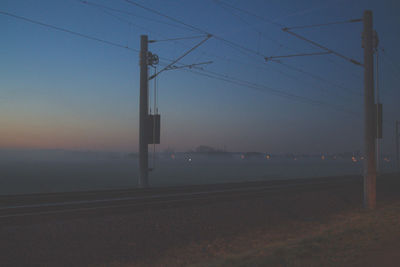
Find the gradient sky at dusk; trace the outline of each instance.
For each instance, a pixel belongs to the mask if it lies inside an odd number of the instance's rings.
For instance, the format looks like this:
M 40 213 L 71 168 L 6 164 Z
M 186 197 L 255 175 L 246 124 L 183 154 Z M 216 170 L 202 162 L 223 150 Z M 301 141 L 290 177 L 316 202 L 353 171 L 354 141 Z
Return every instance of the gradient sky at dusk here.
M 322 51 L 282 31 L 281 27 L 231 8 L 215 0 L 151 0 L 137 2 L 257 52 L 261 55 L 240 51 L 214 37 L 181 61 L 186 64 L 214 61 L 203 69 L 213 72 L 318 101 L 328 105 L 305 103 L 301 100 L 278 96 L 269 89 L 256 90 L 182 70 L 166 71 L 157 79 L 159 92 L 158 99 L 162 122 L 161 150 L 170 147 L 180 151 L 192 149 L 201 144 L 226 148 L 230 151 L 307 152 L 338 152 L 362 149 L 363 109 L 363 69 L 333 55 L 281 59 L 282 64 L 264 61 L 263 56 L 281 55 Z M 2 34 L 0 45 L 0 148 L 53 148 L 87 150 L 138 151 L 139 89 L 138 53 L 50 29 L 0 14 L 0 30 Z M 400 63 L 400 20 L 398 16 L 400 1 L 288 1 L 235 0 L 225 2 L 285 26 L 315 24 L 361 18 L 365 9 L 373 9 L 374 25 L 385 53 L 381 55 L 380 84 L 382 101 L 384 105 L 384 151 L 391 153 L 393 145 L 394 120 L 400 119 L 399 99 Z M 137 49 L 141 34 L 148 34 L 150 39 L 156 40 L 200 35 L 171 21 L 121 0 L 93 0 L 89 1 L 136 14 L 135 16 L 108 11 L 73 0 L 2 0 L 0 10 Z M 363 61 L 361 42 L 362 22 L 296 30 L 296 32 L 359 61 Z M 174 59 L 199 42 L 202 38 L 149 44 L 149 49 L 163 58 Z M 293 67 L 304 71 L 295 71 Z

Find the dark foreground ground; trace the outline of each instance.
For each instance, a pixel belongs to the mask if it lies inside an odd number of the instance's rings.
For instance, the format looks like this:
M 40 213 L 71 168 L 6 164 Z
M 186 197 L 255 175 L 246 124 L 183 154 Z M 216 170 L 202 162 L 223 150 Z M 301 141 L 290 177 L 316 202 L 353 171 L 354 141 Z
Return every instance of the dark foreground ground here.
M 12 220 L 0 220 L 0 266 L 185 266 L 193 264 L 203 266 L 269 266 L 325 266 L 329 265 L 388 266 L 399 266 L 397 253 L 400 249 L 400 221 L 400 175 L 387 175 L 378 181 L 378 210 L 373 212 L 362 212 L 362 183 L 354 183 L 332 188 L 305 189 L 283 192 L 269 193 L 264 196 L 248 197 L 158 209 L 148 209 L 131 212 L 106 212 L 87 215 L 83 214 L 67 216 L 27 216 Z M 381 229 L 371 236 L 369 232 Z

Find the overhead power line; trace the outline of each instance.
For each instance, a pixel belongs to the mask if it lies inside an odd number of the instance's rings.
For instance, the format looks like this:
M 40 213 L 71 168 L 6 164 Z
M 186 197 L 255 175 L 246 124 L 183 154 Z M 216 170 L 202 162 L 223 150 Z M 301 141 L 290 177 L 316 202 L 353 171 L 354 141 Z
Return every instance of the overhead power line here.
M 351 19 L 349 20 L 341 21 L 326 23 L 318 24 L 308 25 L 296 26 L 290 27 L 286 27 L 284 28 L 288 30 L 295 29 L 300 29 L 309 28 L 318 27 L 334 25 L 341 24 L 346 24 L 351 23 L 362 22 L 362 19 Z
M 227 44 L 240 50 L 254 54 L 258 56 L 262 56 L 259 52 L 253 49 L 248 48 L 244 46 L 228 40 L 222 37 L 215 34 L 209 32 L 205 30 L 187 23 L 176 18 L 160 12 L 157 10 L 150 8 L 131 0 L 125 0 L 126 2 L 143 9 L 149 12 L 151 12 L 165 18 L 185 26 L 186 27 L 191 30 L 199 32 L 206 35 L 210 35 L 210 34 L 216 39 L 226 43 Z
M 122 18 L 105 11 L 106 10 L 114 11 L 135 16 L 137 16 L 136 15 L 130 12 L 108 7 L 103 5 L 94 4 L 91 2 L 81 0 L 77 0 L 77 1 L 86 4 L 90 4 L 87 6 L 95 7 L 95 9 L 98 5 L 100 7 L 98 9 L 102 11 L 106 14 L 115 18 L 125 23 L 139 27 L 138 25 L 134 24 L 133 24 L 128 20 Z M 232 43 L 227 40 L 225 40 L 225 44 L 230 47 L 231 47 L 247 56 L 249 56 L 248 52 L 249 53 L 254 54 L 254 51 L 250 50 L 248 51 L 246 47 L 241 46 L 237 44 Z M 207 53 L 203 51 L 199 53 L 212 56 L 222 60 L 226 60 L 227 61 L 232 62 L 232 60 L 221 56 L 222 55 L 218 55 Z M 155 33 L 155 32 L 145 28 L 147 32 Z M 162 33 L 157 33 L 161 37 L 165 38 Z M 175 41 L 173 40 L 175 39 L 166 39 L 165 41 Z M 187 30 L 189 29 L 185 26 L 181 28 L 185 29 L 183 30 Z M 169 24 L 168 25 L 180 26 L 181 25 Z M 181 38 L 176 38 L 175 40 L 180 40 Z M 165 40 L 153 40 L 156 41 L 163 41 Z M 205 35 L 201 35 L 201 37 L 205 37 Z M 219 37 L 218 36 L 220 42 L 221 41 Z M 186 39 L 185 37 L 181 39 Z M 245 63 L 241 63 L 239 64 L 243 64 Z M 193 31 L 193 29 L 190 30 Z M 214 38 L 216 38 L 215 35 Z M 152 40 L 149 41 L 152 42 Z M 145 27 L 140 27 L 143 28 Z
M 331 96 L 340 98 L 342 100 L 346 99 L 350 101 L 355 101 L 350 99 L 342 97 L 338 97 L 340 96 L 337 91 L 327 90 L 326 87 L 326 83 L 336 88 L 340 89 L 344 92 L 352 95 L 361 96 L 361 94 L 351 90 L 347 88 L 325 79 L 317 75 L 292 66 L 290 65 L 279 62 L 276 62 L 289 69 L 308 75 L 316 81 L 324 83 L 317 88 L 313 86 L 310 88 L 327 93 L 335 93 Z M 230 64 L 235 64 L 239 66 L 246 66 L 258 70 L 273 71 L 293 80 L 304 83 L 309 85 L 311 84 L 307 81 L 298 77 L 292 76 L 287 73 L 275 68 L 266 68 L 264 64 L 260 65 L 253 63 L 246 63 L 236 59 L 237 58 L 230 58 L 224 57 L 220 55 L 207 53 L 205 52 L 199 52 L 204 55 L 216 58 L 224 61 Z M 182 44 L 182 46 L 187 47 Z
M 191 64 L 181 65 L 180 66 L 172 65 L 168 68 L 165 70 L 173 70 L 185 68 L 189 68 L 189 69 L 197 67 L 197 68 L 201 68 L 197 66 L 203 65 L 207 65 L 213 63 L 213 61 L 208 61 L 206 62 L 195 63 Z
M 150 33 L 152 33 L 154 32 L 150 29 L 137 24 L 130 21 L 124 18 L 122 18 L 104 9 L 98 8 L 100 11 L 101 12 L 109 16 L 114 18 L 119 21 L 126 23 L 130 26 L 135 26 L 133 27 L 139 28 L 146 31 Z
M 201 36 L 192 36 L 188 37 L 172 38 L 168 39 L 154 40 L 150 40 L 147 42 L 152 43 L 160 42 L 175 41 L 182 40 L 195 39 L 204 38 L 207 36 L 203 35 L 199 35 Z
M 325 52 L 321 52 L 309 53 L 295 54 L 279 56 L 275 56 L 265 57 L 265 61 L 269 61 L 273 59 L 282 58 L 296 57 L 307 56 L 322 55 L 331 54 L 331 52 L 327 52 L 329 51 Z
M 308 75 L 312 78 L 318 81 L 322 81 L 334 86 L 345 91 L 346 93 L 360 95 L 356 93 L 349 89 L 329 81 L 317 75 L 297 68 L 289 65 L 280 63 L 285 67 L 302 73 Z M 162 13 L 158 11 L 146 7 L 131 0 L 125 0 L 125 1 L 148 11 L 164 17 L 186 26 L 199 31 L 202 33 L 206 33 L 207 32 L 197 27 L 181 21 L 168 15 Z M 265 59 L 265 56 L 261 55 L 259 52 L 254 50 L 235 43 L 215 35 L 212 36 L 216 39 L 222 41 L 229 46 L 230 46 L 245 54 L 250 53 L 254 54 L 258 56 L 263 56 Z
M 229 76 L 212 72 L 206 73 L 203 69 L 202 72 L 185 69 L 183 70 L 189 71 L 195 73 L 199 75 L 205 76 L 221 80 L 245 87 L 248 87 L 253 89 L 260 90 L 268 91 L 276 95 L 292 99 L 296 99 L 311 104 L 316 104 L 324 106 L 329 106 L 337 110 L 347 112 L 345 113 L 357 114 L 355 112 L 343 109 L 339 106 L 311 99 L 301 96 L 282 91 L 272 88 L 260 85 L 250 82 L 233 78 Z M 19 16 L 11 13 L 5 12 L 0 10 L 0 14 L 15 18 L 23 21 L 38 25 L 62 32 L 68 33 L 79 37 L 99 42 L 110 45 L 116 47 L 126 49 L 134 52 L 139 53 L 139 50 L 133 48 L 109 41 L 105 40 L 85 34 L 84 34 L 50 24 L 30 19 L 30 18 Z M 167 59 L 169 61 L 173 60 Z
M 302 73 L 308 75 L 312 78 L 318 81 L 320 81 L 328 83 L 338 88 L 342 89 L 347 93 L 359 95 L 358 93 L 354 93 L 350 90 L 342 86 L 340 86 L 323 78 L 318 76 L 318 75 L 307 72 L 308 71 L 301 70 L 290 65 L 281 63 L 285 67 Z M 222 38 L 226 44 L 234 48 L 239 49 L 239 51 L 244 52 L 244 51 L 255 54 L 260 55 L 258 52 L 253 50 L 237 44 L 233 42 L 226 40 Z M 145 9 L 158 15 L 162 14 L 161 15 L 169 19 L 173 17 L 166 15 L 154 10 L 149 8 L 150 9 Z M 277 71 L 283 75 L 287 76 L 291 78 L 296 79 L 295 78 L 288 75 L 287 74 L 280 71 L 276 70 Z M 190 25 L 177 19 L 173 19 L 179 23 L 184 23 L 184 25 Z M 231 62 L 233 61 L 219 56 L 218 56 L 216 57 Z M 143 5 L 139 4 L 135 5 L 141 8 L 145 8 Z M 214 36 L 214 38 L 218 39 L 222 39 L 220 37 L 216 36 Z M 199 29 L 200 31 L 204 32 L 206 32 L 201 29 Z M 132 0 L 128 2 L 133 4 Z M 190 27 L 194 28 L 198 27 L 192 26 Z M 238 64 L 243 64 L 240 62 L 238 62 Z M 165 39 L 168 40 L 174 40 L 172 39 Z M 83 2 L 81 0 L 77 0 L 81 2 Z M 296 80 L 300 80 L 297 77 Z M 128 23 L 130 22 L 126 21 L 124 21 Z
M 254 13 L 241 8 L 239 8 L 230 4 L 225 1 L 219 0 L 215 0 L 215 2 L 222 4 L 231 8 L 232 9 L 245 13 L 251 16 L 259 19 L 270 24 L 280 27 L 284 27 L 284 25 L 271 20 L 264 17 L 258 15 Z
M 180 20 L 168 15 L 162 13 L 156 10 L 145 6 L 134 1 L 128 0 L 124 0 L 127 2 L 138 7 L 148 11 L 156 14 L 160 16 L 168 19 L 175 22 L 185 26 L 189 29 L 193 30 L 194 31 L 200 32 L 207 35 L 210 34 L 210 33 L 192 25 L 186 23 Z
M 205 34 L 211 34 L 206 31 L 196 26 L 191 25 L 178 19 L 160 12 L 151 8 L 147 7 L 132 0 L 124 0 L 127 2 L 138 7 L 143 9 L 147 11 L 169 19 L 177 23 L 179 23 L 191 29 L 199 32 Z M 257 56 L 262 56 L 264 59 L 266 56 L 253 49 L 249 48 L 226 39 L 214 34 L 213 35 L 214 39 L 215 39 L 219 40 L 232 47 L 245 54 L 249 53 L 253 54 Z M 323 48 L 325 51 L 332 52 L 332 54 L 339 55 L 347 59 L 352 60 L 332 50 L 315 43 L 318 47 Z M 361 64 L 356 61 L 352 62 L 356 64 Z M 303 72 L 306 73 L 307 75 L 307 72 Z M 284 25 L 279 25 L 282 26 Z
M 249 14 L 245 10 L 237 8 L 227 4 L 225 6 L 221 1 L 215 0 L 214 1 L 215 3 L 224 10 L 239 20 L 243 23 L 251 27 L 259 36 L 260 37 L 261 36 L 265 39 L 277 45 L 281 48 L 282 47 L 287 48 L 285 49 L 296 51 L 287 46 L 265 34 L 265 32 L 260 30 L 255 27 L 250 23 L 244 19 L 239 15 L 233 12 L 231 12 L 231 9 L 238 10 L 243 13 Z M 259 52 L 259 44 L 260 40 L 259 39 L 258 44 L 257 52 Z M 280 28 L 284 26 L 279 24 L 275 26 L 277 26 Z
M 96 7 L 101 9 L 119 13 L 135 17 L 151 21 L 161 24 L 167 25 L 172 27 L 179 28 L 184 30 L 188 30 L 187 27 L 182 27 L 182 26 L 178 24 L 174 24 L 152 18 L 146 17 L 147 16 L 138 15 L 134 13 L 128 11 L 115 8 L 100 4 L 88 1 L 80 0 L 76 0 L 79 2 L 87 5 L 92 7 Z
M 292 49 L 273 39 L 269 38 L 267 39 L 271 41 L 278 44 L 280 47 L 284 47 L 290 50 L 297 52 L 297 54 L 290 55 L 286 56 L 276 56 L 264 57 L 264 59 L 269 60 L 275 58 L 289 57 L 298 56 L 315 55 L 332 54 L 332 52 L 330 51 L 323 52 L 317 53 L 307 53 L 309 54 L 302 53 L 294 49 Z M 243 13 L 249 14 L 253 14 L 252 13 L 246 10 L 239 8 L 236 7 L 229 4 L 226 4 L 226 6 L 230 7 Z M 240 18 L 240 21 L 244 22 L 245 24 L 250 25 L 247 21 L 245 21 L 239 16 L 230 12 L 230 13 L 236 17 Z M 309 75 L 313 78 L 314 78 L 319 75 L 317 75 L 307 72 L 303 72 L 304 74 Z M 334 23 L 319 24 L 319 26 L 331 24 L 336 23 L 334 24 L 341 23 L 343 22 L 332 22 Z M 326 60 L 332 63 L 337 64 L 336 62 L 330 59 L 326 58 L 323 58 Z M 346 23 L 351 22 L 356 22 L 359 20 L 347 20 Z M 219 0 L 215 0 L 215 2 L 220 4 L 224 1 Z M 287 64 L 283 65 L 286 67 L 290 67 L 291 66 Z M 356 75 L 352 73 L 352 75 L 356 76 L 357 78 L 361 78 Z M 284 26 L 280 24 L 275 26 Z M 266 35 L 262 33 L 263 37 L 264 36 Z M 262 16 L 261 19 L 265 19 Z
M 264 92 L 268 92 L 274 95 L 285 98 L 297 101 L 304 103 L 326 107 L 327 106 L 338 111 L 353 115 L 359 116 L 362 114 L 343 108 L 342 106 L 333 104 L 318 100 L 291 93 L 263 85 L 229 76 L 229 75 L 203 69 L 197 66 L 192 66 L 194 67 L 188 69 L 184 67 L 182 70 L 193 73 L 198 75 L 207 77 L 223 81 L 240 86 Z M 165 58 L 161 59 L 171 62 L 173 60 Z M 179 63 L 180 66 L 186 66 L 182 63 Z M 163 64 L 166 66 L 168 63 Z
M 207 37 L 190 49 L 176 59 L 174 60 L 168 65 L 162 69 L 160 71 L 149 77 L 149 81 L 150 80 L 154 78 L 162 72 L 170 68 L 176 63 L 184 57 L 190 53 L 201 45 L 205 42 L 212 37 L 212 35 L 208 35 Z
M 293 94 L 275 89 L 256 84 L 246 81 L 240 80 L 227 76 L 222 75 L 217 76 L 207 71 L 207 72 L 196 71 L 192 69 L 182 69 L 185 71 L 215 79 L 223 81 L 243 87 L 245 87 L 259 91 L 269 92 L 270 93 L 277 96 L 293 100 L 298 101 L 309 104 L 332 108 L 337 111 L 346 113 L 351 115 L 360 116 L 362 115 L 358 113 L 347 109 L 346 109 L 341 106 L 305 97 L 298 95 Z
M 291 31 L 287 28 L 283 28 L 282 30 L 298 38 L 311 44 L 315 46 L 331 53 L 348 61 L 356 65 L 361 66 L 363 65 L 359 62 L 353 59 L 343 55 L 335 51 L 317 43 L 302 36 Z
M 280 28 L 285 27 L 287 27 L 285 25 L 278 23 L 269 20 L 264 17 L 259 16 L 249 11 L 226 3 L 225 1 L 221 0 L 213 0 L 219 3 L 223 3 L 224 5 L 241 12 L 252 16 L 272 24 Z M 313 25 L 309 25 L 305 27 L 312 26 L 320 26 L 343 23 L 341 22 L 335 22 L 331 23 L 319 24 Z M 280 44 L 280 46 L 294 51 L 298 53 L 300 52 L 288 47 L 270 38 L 269 40 L 274 42 Z M 346 23 L 350 23 L 361 21 L 358 19 L 353 19 L 349 20 L 346 20 Z M 325 60 L 335 64 L 338 65 L 338 63 L 328 58 L 324 58 Z M 357 78 L 361 78 L 353 73 L 351 74 Z M 235 16 L 237 16 L 236 13 Z M 242 18 L 241 21 L 243 21 Z M 247 21 L 246 24 L 248 24 Z M 304 26 L 299 26 L 302 27 Z M 290 27 L 293 28 L 295 27 Z
M 362 96 L 362 94 L 351 89 L 338 84 L 330 81 L 318 75 L 308 72 L 304 70 L 287 64 L 279 61 L 272 61 L 274 62 L 282 65 L 288 68 L 301 73 L 306 74 L 313 78 L 313 79 L 318 80 L 322 82 L 330 84 L 330 85 L 340 89 L 350 94 L 356 95 L 358 96 Z
M 287 92 L 274 88 L 248 81 L 240 79 L 224 74 L 208 70 L 205 70 L 196 64 L 190 65 L 186 65 L 183 63 L 178 63 L 178 67 L 173 68 L 176 69 L 181 69 L 188 72 L 199 75 L 223 81 L 243 87 L 253 89 L 259 91 L 268 92 L 274 95 L 314 105 L 327 106 L 338 111 L 353 115 L 362 115 L 353 111 L 345 109 L 341 106 L 302 96 Z M 168 63 L 159 62 L 160 64 L 165 66 L 169 65 L 174 60 L 164 57 L 159 58 L 168 62 Z M 190 66 L 189 69 L 185 67 Z
M 15 18 L 23 21 L 42 26 L 53 29 L 59 31 L 67 33 L 87 39 L 107 44 L 112 46 L 121 48 L 133 51 L 139 53 L 139 50 L 134 48 L 106 40 L 95 37 L 85 34 L 77 32 L 67 29 L 56 26 L 38 21 L 25 17 L 6 12 L 0 10 L 0 14 Z

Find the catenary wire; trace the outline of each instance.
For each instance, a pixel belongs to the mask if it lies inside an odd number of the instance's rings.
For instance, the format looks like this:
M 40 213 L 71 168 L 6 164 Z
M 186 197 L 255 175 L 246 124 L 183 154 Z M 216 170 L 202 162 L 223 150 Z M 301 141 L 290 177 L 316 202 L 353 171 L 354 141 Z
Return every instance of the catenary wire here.
M 16 15 L 11 13 L 2 11 L 0 9 L 0 14 L 15 18 L 23 21 L 42 26 L 53 29 L 59 31 L 67 33 L 87 39 L 107 44 L 116 47 L 122 48 L 136 52 L 140 51 L 137 49 L 110 41 L 88 35 L 63 28 L 46 23 L 45 23 L 25 17 Z
M 225 81 L 231 83 L 238 85 L 247 87 L 261 91 L 268 91 L 276 95 L 287 98 L 292 99 L 296 99 L 300 101 L 318 105 L 328 106 L 335 109 L 339 111 L 343 111 L 349 114 L 358 114 L 352 111 L 346 110 L 339 106 L 327 103 L 301 96 L 289 93 L 272 88 L 264 86 L 258 85 L 254 83 L 234 78 L 221 74 L 214 73 L 212 74 L 204 73 L 197 71 L 184 69 L 184 70 L 204 76 Z M 121 48 L 125 49 L 139 53 L 139 50 L 125 46 L 109 41 L 76 32 L 63 28 L 46 23 L 44 23 L 24 17 L 9 13 L 8 12 L 0 11 L 0 14 L 6 15 L 12 17 L 31 23 L 35 24 L 49 28 L 59 31 L 64 32 L 88 39 L 104 43 L 112 46 Z
M 359 95 L 359 94 L 353 92 L 349 89 L 342 86 L 338 85 L 333 82 L 331 82 L 317 75 L 297 68 L 285 63 L 281 63 L 281 65 L 292 70 L 308 75 L 315 80 L 327 83 L 340 89 L 347 93 Z M 300 80 L 298 79 L 288 75 L 285 73 L 278 70 L 272 69 L 275 71 L 283 75 L 292 79 L 293 79 Z M 124 22 L 129 23 L 130 23 L 130 21 L 123 19 L 119 18 L 119 17 L 114 15 L 114 17 L 115 17 Z M 228 59 L 215 55 L 214 54 L 215 57 L 232 62 L 232 60 Z M 228 45 L 234 47 L 232 48 L 237 48 L 229 42 Z M 244 64 L 239 62 L 238 62 L 238 64 Z M 245 53 L 243 54 L 247 55 L 249 54 Z M 261 67 L 255 67 L 259 69 Z M 244 51 L 238 50 L 242 52 Z M 237 62 L 236 60 L 233 62 Z M 80 1 L 81 3 L 81 0 L 77 0 Z

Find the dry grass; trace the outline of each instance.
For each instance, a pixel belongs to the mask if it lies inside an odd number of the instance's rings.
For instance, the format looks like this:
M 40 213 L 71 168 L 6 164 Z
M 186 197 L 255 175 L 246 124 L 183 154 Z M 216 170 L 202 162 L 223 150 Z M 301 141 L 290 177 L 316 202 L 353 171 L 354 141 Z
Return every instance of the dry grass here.
M 230 254 L 222 255 L 215 259 L 196 264 L 193 266 L 352 266 L 357 265 L 362 266 L 365 262 L 378 264 L 383 260 L 389 262 L 393 262 L 400 259 L 396 252 L 400 247 L 400 205 L 400 201 L 393 203 L 388 203 L 384 204 L 375 211 L 366 212 L 362 211 L 338 215 L 332 218 L 332 222 L 316 230 L 307 237 L 305 237 L 299 232 L 299 238 L 290 238 L 280 241 L 266 244 L 267 240 L 262 246 L 255 248 L 236 254 Z M 388 255 L 397 258 L 387 259 L 387 252 L 384 259 L 380 259 L 381 253 L 372 253 L 386 250 L 394 251 Z

